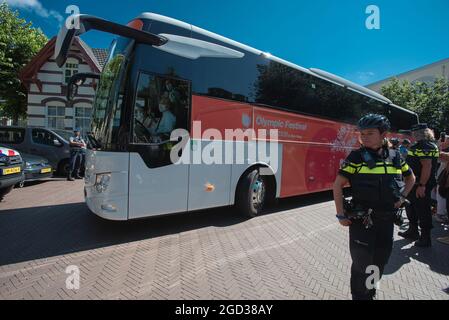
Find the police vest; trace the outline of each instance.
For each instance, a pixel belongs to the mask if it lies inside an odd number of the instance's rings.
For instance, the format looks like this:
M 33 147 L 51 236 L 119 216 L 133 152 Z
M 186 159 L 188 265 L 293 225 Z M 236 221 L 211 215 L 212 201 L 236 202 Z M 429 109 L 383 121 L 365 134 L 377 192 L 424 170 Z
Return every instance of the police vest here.
M 79 143 L 83 143 L 83 144 L 85 143 L 83 139 L 80 137 L 71 137 L 70 140 L 72 142 Z M 70 146 L 71 151 L 83 151 L 84 149 L 84 148 L 72 146 Z
M 387 211 L 394 210 L 394 204 L 400 200 L 405 184 L 403 181 L 403 176 L 411 175 L 411 170 L 405 161 L 403 161 L 399 152 L 395 150 L 384 150 L 382 156 L 372 150 L 362 148 L 351 153 L 344 163 L 339 174 L 348 178 L 351 185 L 354 203 L 368 209 Z
M 410 167 L 413 170 L 418 182 L 420 178 L 422 171 L 422 167 L 421 160 L 432 160 L 432 169 L 430 178 L 427 184 L 432 187 L 436 185 L 436 173 L 438 164 L 438 160 L 440 155 L 437 145 L 429 141 L 419 141 L 413 145 L 410 149 L 408 153 L 407 162 Z

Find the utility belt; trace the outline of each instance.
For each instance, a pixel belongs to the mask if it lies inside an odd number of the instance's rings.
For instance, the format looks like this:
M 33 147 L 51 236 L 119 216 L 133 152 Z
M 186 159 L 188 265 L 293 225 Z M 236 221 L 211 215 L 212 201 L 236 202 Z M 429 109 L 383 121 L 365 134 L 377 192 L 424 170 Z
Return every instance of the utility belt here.
M 350 220 L 354 222 L 362 222 L 366 229 L 371 229 L 374 224 L 373 218 L 380 218 L 393 219 L 394 224 L 401 227 L 404 223 L 403 214 L 404 208 L 410 204 L 407 200 L 400 209 L 388 210 L 378 210 L 371 208 L 366 207 L 359 204 L 355 204 L 353 200 L 344 199 L 344 206 L 345 216 Z M 382 214 L 379 213 L 382 212 Z

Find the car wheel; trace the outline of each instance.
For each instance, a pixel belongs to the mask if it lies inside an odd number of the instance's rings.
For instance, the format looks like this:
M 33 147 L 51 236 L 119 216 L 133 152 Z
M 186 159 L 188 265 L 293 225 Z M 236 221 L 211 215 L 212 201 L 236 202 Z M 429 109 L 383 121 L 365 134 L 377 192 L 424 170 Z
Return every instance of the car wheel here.
M 268 192 L 268 188 L 267 181 L 266 177 L 261 175 L 258 169 L 255 169 L 244 176 L 241 180 L 239 184 L 237 189 L 236 200 L 236 206 L 239 211 L 244 215 L 251 218 L 255 217 L 261 214 L 265 208 L 266 202 L 269 197 Z
M 58 167 L 58 175 L 60 176 L 67 177 L 69 173 L 70 169 L 70 160 L 66 159 L 66 160 L 61 161 Z
M 25 187 L 25 181 L 22 181 L 16 185 L 16 188 L 20 188 L 20 189 Z

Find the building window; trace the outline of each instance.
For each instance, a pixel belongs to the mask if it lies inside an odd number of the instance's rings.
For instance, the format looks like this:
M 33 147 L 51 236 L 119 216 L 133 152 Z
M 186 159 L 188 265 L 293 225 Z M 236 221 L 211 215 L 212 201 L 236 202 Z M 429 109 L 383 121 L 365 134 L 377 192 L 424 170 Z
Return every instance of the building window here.
M 47 115 L 48 123 L 48 128 L 55 129 L 65 129 L 65 107 L 49 106 L 48 107 L 48 111 Z
M 65 84 L 68 84 L 71 77 L 76 74 L 78 73 L 78 69 L 79 67 L 78 63 L 73 63 L 67 62 L 65 68 Z
M 88 132 L 90 131 L 91 121 L 91 116 L 92 112 L 90 107 L 76 107 L 75 110 L 75 128 L 81 129 L 84 132 Z

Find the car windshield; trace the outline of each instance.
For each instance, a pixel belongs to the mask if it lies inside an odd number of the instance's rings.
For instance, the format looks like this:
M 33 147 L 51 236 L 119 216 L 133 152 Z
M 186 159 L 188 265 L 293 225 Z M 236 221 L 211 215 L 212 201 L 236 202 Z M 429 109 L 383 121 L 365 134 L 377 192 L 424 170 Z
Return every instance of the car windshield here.
M 99 85 L 97 91 L 93 108 L 92 135 L 94 139 L 100 143 L 102 149 L 107 149 L 114 148 L 117 138 L 117 132 L 120 126 L 121 107 L 123 100 L 123 92 L 121 84 L 123 84 L 125 80 L 123 76 L 125 72 L 124 64 L 125 64 L 127 50 L 132 44 L 132 40 L 125 38 L 119 38 L 112 43 L 108 60 L 101 74 Z

